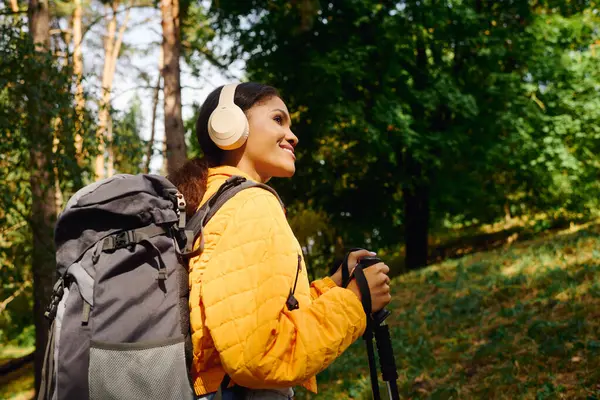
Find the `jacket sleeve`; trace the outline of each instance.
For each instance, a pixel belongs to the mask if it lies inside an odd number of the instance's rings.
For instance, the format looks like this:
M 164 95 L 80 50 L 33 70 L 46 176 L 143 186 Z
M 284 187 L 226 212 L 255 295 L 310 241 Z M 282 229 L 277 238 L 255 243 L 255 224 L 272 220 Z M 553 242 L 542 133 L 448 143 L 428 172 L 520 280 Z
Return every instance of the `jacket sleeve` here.
M 321 279 L 316 280 L 311 283 L 310 290 L 311 299 L 316 300 L 320 296 L 329 290 L 329 289 L 337 287 L 334 281 L 329 278 L 330 277 L 326 277 Z
M 225 370 L 236 384 L 251 388 L 288 387 L 300 384 L 324 369 L 364 332 L 366 320 L 361 303 L 355 294 L 345 288 L 327 286 L 323 279 L 317 287 L 323 294 L 310 304 L 301 305 L 299 309 L 290 311 L 284 306 L 296 275 L 298 255 L 290 228 L 276 198 L 267 192 L 260 192 L 245 200 L 225 229 L 207 267 L 203 277 L 201 302 L 205 311 L 206 323 Z

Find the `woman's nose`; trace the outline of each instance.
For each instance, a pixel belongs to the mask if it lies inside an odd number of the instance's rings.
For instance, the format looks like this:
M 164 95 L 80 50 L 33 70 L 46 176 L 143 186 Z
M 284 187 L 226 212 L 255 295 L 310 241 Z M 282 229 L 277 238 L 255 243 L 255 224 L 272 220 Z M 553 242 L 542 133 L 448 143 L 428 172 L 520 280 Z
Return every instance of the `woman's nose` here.
M 290 130 L 289 129 L 285 139 L 287 141 L 294 147 L 296 147 L 298 144 L 299 140 L 297 136 Z

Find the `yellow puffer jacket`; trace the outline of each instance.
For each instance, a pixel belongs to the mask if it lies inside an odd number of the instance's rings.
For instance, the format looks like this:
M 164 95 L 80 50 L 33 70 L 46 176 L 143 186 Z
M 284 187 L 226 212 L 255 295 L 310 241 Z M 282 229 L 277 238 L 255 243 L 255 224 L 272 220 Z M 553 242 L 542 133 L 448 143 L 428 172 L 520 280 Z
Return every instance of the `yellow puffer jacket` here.
M 190 301 L 193 354 L 192 372 L 196 394 L 200 395 L 216 391 L 226 371 L 234 383 L 251 388 L 280 388 L 302 385 L 312 392 L 317 392 L 315 375 L 324 369 L 364 332 L 366 320 L 361 303 L 355 294 L 346 289 L 338 287 L 328 278 L 309 283 L 300 245 L 291 230 L 280 204 L 275 196 L 264 189 L 250 188 L 239 193 L 227 202 L 208 223 L 204 230 L 204 251 L 190 262 Z M 225 166 L 209 170 L 208 185 L 202 204 L 233 174 L 251 178 L 233 167 Z M 300 270 L 295 295 L 300 308 L 289 312 L 285 304 L 296 277 L 299 264 Z

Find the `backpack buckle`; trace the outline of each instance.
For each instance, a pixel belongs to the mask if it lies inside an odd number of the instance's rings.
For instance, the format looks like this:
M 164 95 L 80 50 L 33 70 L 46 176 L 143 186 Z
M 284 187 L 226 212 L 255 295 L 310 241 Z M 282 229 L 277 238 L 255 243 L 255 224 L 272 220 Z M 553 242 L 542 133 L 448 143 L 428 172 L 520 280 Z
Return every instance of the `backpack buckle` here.
M 61 300 L 64 293 L 64 280 L 61 276 L 57 281 L 54 286 L 50 301 L 44 313 L 45 318 L 51 321 L 55 318 L 57 312 L 58 306 Z
M 125 232 L 121 232 L 114 235 L 114 248 L 116 249 L 120 248 L 127 247 L 130 242 L 128 235 L 128 231 L 123 231 Z

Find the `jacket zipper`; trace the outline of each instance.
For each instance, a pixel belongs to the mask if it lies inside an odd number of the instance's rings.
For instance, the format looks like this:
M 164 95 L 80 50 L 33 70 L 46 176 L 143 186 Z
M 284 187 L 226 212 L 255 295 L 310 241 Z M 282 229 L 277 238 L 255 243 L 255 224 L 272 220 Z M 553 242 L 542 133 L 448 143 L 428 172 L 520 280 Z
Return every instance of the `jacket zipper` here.
M 300 254 L 298 254 L 298 261 L 296 275 L 294 283 L 293 289 L 291 289 L 286 302 L 286 305 L 289 311 L 292 311 L 299 308 L 299 304 L 295 297 L 294 297 L 300 270 L 301 272 L 301 262 L 302 258 Z

